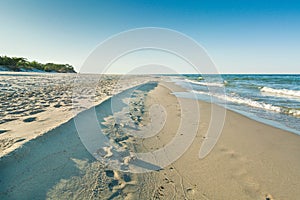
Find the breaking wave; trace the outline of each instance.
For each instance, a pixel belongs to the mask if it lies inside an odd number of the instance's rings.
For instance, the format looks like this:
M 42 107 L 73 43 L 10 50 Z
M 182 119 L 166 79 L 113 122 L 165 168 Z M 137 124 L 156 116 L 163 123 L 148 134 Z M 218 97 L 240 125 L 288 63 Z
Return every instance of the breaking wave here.
M 300 90 L 296 90 L 280 89 L 275 89 L 267 87 L 263 87 L 259 90 L 262 92 L 270 93 L 279 95 L 283 96 L 294 97 L 299 97 L 300 99 Z
M 298 109 L 283 107 L 277 106 L 270 104 L 262 102 L 260 102 L 249 99 L 239 97 L 227 96 L 229 95 L 212 94 L 208 92 L 198 91 L 192 90 L 191 92 L 198 94 L 207 95 L 218 98 L 218 99 L 225 100 L 223 101 L 234 103 L 241 104 L 256 108 L 262 109 L 279 113 L 281 113 L 294 116 L 296 117 L 300 117 L 300 109 Z

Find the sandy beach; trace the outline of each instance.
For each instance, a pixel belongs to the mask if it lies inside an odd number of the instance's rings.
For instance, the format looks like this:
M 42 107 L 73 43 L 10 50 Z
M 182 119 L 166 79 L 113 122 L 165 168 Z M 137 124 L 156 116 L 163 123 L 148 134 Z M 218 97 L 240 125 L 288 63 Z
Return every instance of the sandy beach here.
M 96 105 L 115 94 L 123 90 L 148 81 L 149 77 L 145 79 L 141 77 L 125 76 L 101 76 L 101 79 L 96 75 L 57 74 L 1 72 L 0 81 L 1 86 L 0 93 L 1 108 L 0 111 L 0 157 L 11 152 L 25 143 L 55 128 L 71 119 L 76 113 L 73 108 L 77 104 L 72 101 L 74 89 L 83 90 L 90 89 L 90 91 L 75 91 L 81 94 L 83 100 L 89 98 L 84 96 L 86 94 L 91 95 L 92 102 L 86 107 L 79 108 L 79 112 L 92 106 Z M 84 104 L 80 103 L 81 107 Z
M 209 200 L 300 200 L 300 64 L 299 60 L 300 46 L 300 1 L 258 0 L 239 1 L 205 0 L 148 1 L 24 0 L 0 0 L 0 19 L 1 23 L 0 40 L 0 200 Z
M 201 160 L 199 158 L 199 150 L 203 141 L 211 119 L 210 112 L 211 107 L 209 103 L 198 101 L 201 115 L 198 133 L 191 147 L 174 163 L 161 171 L 152 174 L 156 177 L 155 186 L 156 196 L 160 199 L 197 199 L 294 199 L 299 198 L 300 178 L 299 174 L 300 166 L 299 152 L 300 148 L 300 136 L 260 123 L 228 110 L 226 113 L 226 118 L 222 134 L 217 144 L 207 157 Z M 158 102 L 166 105 L 170 112 L 176 110 L 176 98 L 169 93 L 168 89 L 163 86 L 159 86 L 149 94 L 150 102 L 148 103 Z M 158 134 L 158 136 L 143 142 L 148 149 L 162 146 L 168 142 L 174 133 L 172 129 L 180 120 L 179 116 L 174 115 L 169 126 L 165 125 L 166 130 Z M 190 98 L 185 101 L 193 101 Z M 183 89 L 177 88 L 178 92 Z
M 121 166 L 126 169 L 122 171 L 113 169 L 106 163 L 99 162 L 89 153 L 79 138 L 74 120 L 74 113 L 69 113 L 70 106 L 64 105 L 58 108 L 53 106 L 68 100 L 61 97 L 42 112 L 20 116 L 16 119 L 1 124 L 1 132 L 0 185 L 0 199 L 7 199 L 214 199 L 297 199 L 300 195 L 300 155 L 300 136 L 263 124 L 231 111 L 227 110 L 225 123 L 221 136 L 213 150 L 203 159 L 199 159 L 199 151 L 204 139 L 211 120 L 211 104 L 187 98 L 180 98 L 181 102 L 187 105 L 198 105 L 200 116 L 199 124 L 192 124 L 188 127 L 197 126 L 198 130 L 189 148 L 175 161 L 161 169 L 145 173 L 130 173 L 131 164 L 135 162 L 130 156 L 126 159 L 121 160 Z M 168 81 L 151 82 L 150 87 L 135 87 L 136 92 L 126 109 L 113 113 L 106 113 L 106 109 L 112 104 L 109 96 L 126 94 L 127 89 L 147 82 L 154 78 L 137 77 L 133 85 L 131 79 L 124 79 L 118 91 L 100 96 L 94 105 L 106 136 L 117 144 L 116 148 L 104 148 L 100 151 L 99 156 L 105 158 L 117 159 L 114 154 L 123 151 L 131 151 L 150 152 L 160 149 L 168 144 L 176 135 L 182 116 L 178 98 L 171 93 L 186 90 Z M 138 138 L 131 136 L 141 130 L 150 131 L 157 126 L 148 128 L 150 123 L 160 123 L 164 121 L 157 134 L 147 138 Z M 190 109 L 183 114 L 187 121 L 193 121 L 195 110 Z M 108 79 L 105 86 L 100 87 L 108 92 L 112 90 L 112 79 Z M 160 117 L 161 110 L 157 110 L 151 105 L 161 105 L 166 115 L 166 119 Z M 15 116 L 7 109 L 17 105 L 8 105 L 5 109 L 3 116 Z M 123 121 L 122 115 L 130 113 L 130 117 Z M 29 122 L 25 120 L 29 118 L 36 119 Z M 58 91 L 50 87 L 48 91 Z M 189 128 L 181 136 L 189 133 Z M 14 111 L 22 109 L 17 107 Z

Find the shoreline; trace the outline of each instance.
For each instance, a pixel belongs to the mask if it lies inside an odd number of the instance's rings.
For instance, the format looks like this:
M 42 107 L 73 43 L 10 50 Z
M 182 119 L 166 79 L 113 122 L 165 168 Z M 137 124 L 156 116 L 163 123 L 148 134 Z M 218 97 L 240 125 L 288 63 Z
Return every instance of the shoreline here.
M 263 75 L 263 77 L 259 75 L 244 75 L 238 74 L 230 75 L 222 75 L 224 82 L 223 84 L 218 84 L 218 82 L 206 83 L 205 80 L 196 80 L 197 75 L 186 75 L 187 78 L 183 79 L 173 79 L 178 84 L 189 89 L 188 93 L 180 93 L 175 95 L 186 97 L 190 97 L 189 93 L 190 93 L 196 94 L 197 99 L 217 104 L 256 120 L 287 131 L 293 132 L 300 135 L 299 118 L 300 117 L 299 90 L 297 82 L 299 81 L 299 76 L 283 75 L 274 75 L 274 78 L 270 75 Z M 211 85 L 215 88 L 221 91 L 216 91 L 211 94 L 206 87 L 206 85 Z M 221 90 L 224 90 L 224 95 Z
M 281 130 L 295 135 L 300 136 L 300 131 L 287 127 L 275 121 L 274 121 L 253 115 L 254 114 L 249 114 L 243 111 L 236 110 L 234 109 L 226 108 L 226 109 L 238 114 L 239 114 L 251 120 L 253 120 L 260 123 L 267 125 L 271 127 L 276 128 Z
M 166 169 L 158 172 L 154 172 L 155 176 L 158 177 L 155 181 L 165 188 L 170 188 L 165 190 L 170 193 L 172 186 L 164 180 L 172 180 L 172 185 L 177 187 L 176 191 L 180 197 L 208 199 L 294 199 L 299 197 L 300 177 L 299 173 L 300 169 L 300 139 L 299 135 L 273 127 L 251 119 L 238 113 L 226 109 L 226 119 L 222 133 L 214 149 L 203 159 L 199 160 L 199 151 L 207 130 L 210 120 L 210 116 L 211 104 L 203 101 L 197 101 L 200 106 L 200 112 L 201 118 L 198 133 L 191 147 L 176 161 Z M 164 136 L 154 141 L 148 141 L 149 147 L 158 142 L 162 146 L 169 141 L 168 136 Z M 170 96 L 167 91 L 164 92 L 156 90 L 152 91 L 152 94 L 157 97 Z

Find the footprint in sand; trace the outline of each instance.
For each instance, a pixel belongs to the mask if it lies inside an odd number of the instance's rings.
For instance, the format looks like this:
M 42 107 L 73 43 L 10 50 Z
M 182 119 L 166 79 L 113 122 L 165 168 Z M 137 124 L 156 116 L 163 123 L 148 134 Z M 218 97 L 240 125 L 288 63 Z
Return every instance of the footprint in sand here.
M 111 192 L 112 191 L 113 191 L 115 187 L 119 185 L 119 180 L 113 179 L 108 185 L 108 186 Z
M 162 199 L 165 195 L 164 194 L 164 190 L 165 190 L 164 186 L 159 186 L 155 191 L 153 197 L 153 199 Z
M 187 190 L 186 191 L 188 195 L 194 195 L 195 191 L 193 188 L 187 188 Z
M 122 173 L 121 174 L 117 171 L 113 170 L 106 170 L 105 173 L 107 178 L 111 180 L 108 183 L 108 187 L 112 194 L 108 199 L 113 199 L 119 197 L 119 196 L 123 198 L 121 199 L 126 199 L 130 198 L 133 194 L 134 193 L 138 191 L 138 187 L 136 186 L 136 182 L 131 179 L 133 179 L 130 174 Z
M 111 178 L 112 177 L 114 177 L 114 171 L 112 170 L 107 170 L 105 171 L 106 175 L 107 176 Z
M 254 199 L 256 199 L 263 193 L 260 189 L 260 185 L 256 180 L 255 178 L 251 176 L 247 170 L 247 158 L 237 153 L 233 150 L 232 150 L 225 148 L 221 148 L 220 150 L 225 156 L 229 157 L 230 162 L 234 162 L 236 164 L 231 164 L 231 166 L 233 166 L 232 172 L 233 170 L 233 177 L 239 184 L 243 189 L 244 192 L 249 196 Z
M 274 199 L 270 194 L 266 194 L 265 196 L 265 200 L 274 200 Z
M 36 121 L 37 118 L 35 117 L 31 117 L 24 119 L 23 122 L 27 122 L 25 123 Z

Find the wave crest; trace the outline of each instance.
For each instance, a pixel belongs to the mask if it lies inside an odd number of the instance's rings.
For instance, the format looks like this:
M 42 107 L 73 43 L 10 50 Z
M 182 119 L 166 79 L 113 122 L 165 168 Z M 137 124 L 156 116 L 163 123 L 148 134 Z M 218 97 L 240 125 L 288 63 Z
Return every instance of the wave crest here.
M 225 86 L 224 83 L 220 82 L 200 82 L 187 79 L 185 79 L 186 82 L 190 82 L 191 83 L 200 85 L 204 86 L 219 87 L 223 87 Z
M 255 101 L 250 99 L 247 99 L 239 97 L 234 97 L 225 95 L 213 94 L 206 92 L 192 90 L 191 92 L 199 94 L 207 95 L 212 96 L 225 101 L 239 104 L 243 104 L 251 107 L 258 108 L 262 109 L 279 113 L 281 113 L 294 116 L 296 117 L 300 117 L 300 110 L 298 109 L 282 107 L 278 106 L 274 106 L 274 105 L 262 102 Z
M 281 89 L 275 89 L 267 87 L 263 87 L 259 90 L 262 92 L 270 93 L 284 96 L 295 97 L 299 97 L 300 99 L 300 92 L 299 90 L 295 90 Z

